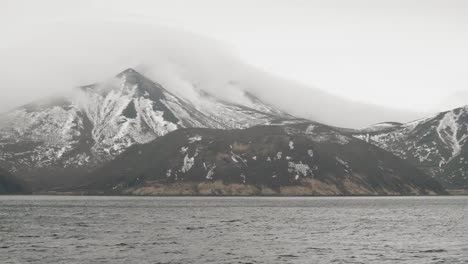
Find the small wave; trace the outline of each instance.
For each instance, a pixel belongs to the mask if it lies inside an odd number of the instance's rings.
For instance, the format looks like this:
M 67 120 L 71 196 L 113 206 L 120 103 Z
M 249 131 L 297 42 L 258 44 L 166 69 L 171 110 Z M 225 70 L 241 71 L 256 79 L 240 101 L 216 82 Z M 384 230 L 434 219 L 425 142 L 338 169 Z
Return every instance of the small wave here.
M 447 252 L 447 250 L 441 249 L 431 249 L 427 250 L 419 251 L 421 253 L 438 253 Z
M 205 227 L 186 227 L 187 230 L 196 230 L 205 229 Z
M 223 223 L 229 223 L 238 222 L 242 221 L 239 219 L 235 219 L 233 220 L 229 220 L 219 221 Z
M 286 254 L 282 255 L 278 255 L 279 258 L 299 258 L 299 256 L 291 254 Z

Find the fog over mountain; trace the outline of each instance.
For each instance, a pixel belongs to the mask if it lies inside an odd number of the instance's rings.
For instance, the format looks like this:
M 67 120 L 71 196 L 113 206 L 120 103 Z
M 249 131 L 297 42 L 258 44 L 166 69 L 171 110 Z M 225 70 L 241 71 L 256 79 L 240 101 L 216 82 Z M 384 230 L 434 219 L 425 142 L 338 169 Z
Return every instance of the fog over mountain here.
M 408 121 L 420 116 L 416 114 L 353 101 L 329 93 L 321 89 L 305 85 L 270 74 L 245 63 L 231 53 L 228 46 L 211 39 L 186 32 L 142 25 L 113 23 L 94 25 L 80 23 L 65 26 L 43 28 L 34 35 L 23 36 L 24 40 L 13 46 L 3 48 L 0 69 L 3 84 L 1 106 L 2 111 L 41 97 L 70 92 L 73 87 L 89 84 L 106 78 L 128 67 L 133 67 L 173 92 L 191 100 L 197 100 L 194 89 L 202 89 L 229 101 L 238 102 L 243 100 L 243 90 L 252 92 L 267 102 L 295 115 L 338 126 L 353 127 L 360 127 L 386 120 Z
M 78 1 L 50 0 L 37 1 L 19 0 L 5 0 L 0 11 L 0 29 L 2 33 L 0 71 L 2 96 L 0 112 L 45 96 L 68 91 L 73 87 L 101 81 L 125 69 L 132 67 L 161 83 L 173 84 L 168 89 L 181 90 L 184 96 L 190 96 L 191 85 L 238 101 L 236 88 L 248 89 L 294 114 L 337 125 L 359 127 L 382 121 L 407 121 L 464 105 L 467 99 L 468 81 L 466 70 L 468 34 L 467 2 L 455 0 L 441 1 L 437 0 L 377 1 L 362 0 L 304 1 L 260 0 L 254 5 L 249 0 L 227 1 L 205 0 L 196 1 L 138 0 L 130 2 L 123 0 Z M 385 109 L 364 104 L 373 104 L 391 109 Z M 362 103 L 350 105 L 352 100 Z

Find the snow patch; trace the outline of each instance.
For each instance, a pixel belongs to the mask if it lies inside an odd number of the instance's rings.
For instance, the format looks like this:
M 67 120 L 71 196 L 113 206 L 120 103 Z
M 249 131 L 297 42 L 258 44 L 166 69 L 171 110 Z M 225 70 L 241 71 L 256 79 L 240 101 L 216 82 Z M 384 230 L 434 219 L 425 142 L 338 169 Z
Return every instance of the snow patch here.
M 214 175 L 214 171 L 216 167 L 217 166 L 212 166 L 214 167 L 211 167 L 207 173 L 206 177 L 204 177 L 208 180 L 212 180 Z
M 189 143 L 193 143 L 199 141 L 203 140 L 201 139 L 203 138 L 199 135 L 196 135 L 188 138 L 189 142 Z
M 276 157 L 277 160 L 280 160 L 282 157 L 282 152 L 277 152 Z
M 187 155 L 184 158 L 183 165 L 181 169 L 182 172 L 185 173 L 187 172 L 193 167 L 194 163 L 194 157 L 196 156 L 194 156 L 190 158 L 187 153 Z
M 297 174 L 297 176 L 301 175 L 305 177 L 309 174 L 311 174 L 311 172 L 310 168 L 307 164 L 303 164 L 302 162 L 297 163 L 293 162 L 289 161 L 291 162 L 288 162 L 288 172 Z
M 240 176 L 242 179 L 244 185 L 246 182 L 246 175 L 243 173 L 241 173 Z
M 180 153 L 185 154 L 187 152 L 188 148 L 189 147 L 184 147 L 186 146 L 182 147 L 181 146 Z
M 448 161 L 449 161 L 455 157 L 460 154 L 461 148 L 461 142 L 466 139 L 467 135 L 465 134 L 459 141 L 458 136 L 458 132 L 460 128 L 457 122 L 462 112 L 461 110 L 457 115 L 453 111 L 449 111 L 451 112 L 446 113 L 439 123 L 436 130 L 439 137 L 442 142 L 449 146 L 452 150 L 452 154 Z

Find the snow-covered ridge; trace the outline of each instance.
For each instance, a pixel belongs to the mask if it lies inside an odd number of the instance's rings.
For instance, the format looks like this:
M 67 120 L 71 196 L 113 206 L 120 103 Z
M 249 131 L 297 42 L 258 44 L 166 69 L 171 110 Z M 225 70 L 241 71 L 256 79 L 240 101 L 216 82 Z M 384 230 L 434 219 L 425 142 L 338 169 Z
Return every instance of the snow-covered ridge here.
M 453 109 L 453 110 L 436 114 L 430 117 L 413 121 L 408 123 L 379 130 L 366 129 L 353 133 L 354 137 L 361 139 L 390 151 L 399 156 L 412 162 L 435 177 L 440 177 L 447 185 L 468 186 L 468 149 L 467 145 L 468 137 L 468 106 Z

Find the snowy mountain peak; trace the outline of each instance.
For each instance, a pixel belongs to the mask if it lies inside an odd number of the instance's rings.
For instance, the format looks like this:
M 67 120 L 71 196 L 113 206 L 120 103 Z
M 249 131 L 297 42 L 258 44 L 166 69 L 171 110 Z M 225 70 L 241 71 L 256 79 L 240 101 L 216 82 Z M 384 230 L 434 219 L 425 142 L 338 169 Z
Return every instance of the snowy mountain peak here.
M 118 74 L 117 73 L 117 77 L 119 77 L 129 74 L 140 74 L 137 71 L 132 68 L 128 68 L 126 69 Z
M 145 88 L 149 91 L 153 89 L 158 90 L 163 90 L 164 88 L 159 84 L 153 81 L 148 79 L 147 77 L 143 75 L 131 68 L 129 68 L 116 75 L 116 78 L 121 80 L 122 84 L 122 85 L 133 86 L 131 85 L 136 85 L 140 88 Z
M 256 125 L 275 124 L 301 121 L 264 103 L 260 99 L 256 98 L 247 104 L 245 102 L 233 103 L 221 100 L 212 95 L 203 97 L 195 102 L 177 96 L 158 83 L 130 68 L 108 81 L 79 87 L 71 97 L 38 101 L 16 109 L 10 112 L 0 115 L 0 165 L 18 174 L 32 177 L 36 175 L 57 175 L 64 170 L 75 169 L 79 171 L 92 169 L 106 161 L 115 157 L 134 144 L 144 144 L 179 128 L 198 127 L 223 129 L 244 128 Z

